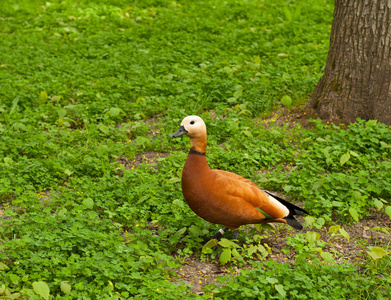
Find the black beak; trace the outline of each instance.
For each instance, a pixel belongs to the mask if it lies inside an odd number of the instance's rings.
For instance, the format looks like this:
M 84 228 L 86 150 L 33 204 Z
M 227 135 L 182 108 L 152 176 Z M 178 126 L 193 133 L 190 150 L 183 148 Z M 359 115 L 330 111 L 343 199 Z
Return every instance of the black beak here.
M 181 125 L 177 131 L 171 135 L 171 137 L 176 138 L 188 133 L 188 131 L 184 128 L 185 127 Z

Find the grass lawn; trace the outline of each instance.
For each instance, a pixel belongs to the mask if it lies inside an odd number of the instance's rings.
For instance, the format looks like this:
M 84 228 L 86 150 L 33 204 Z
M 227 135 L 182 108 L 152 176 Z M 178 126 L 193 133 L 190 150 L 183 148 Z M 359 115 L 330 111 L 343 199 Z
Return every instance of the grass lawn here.
M 1 0 L 0 17 L 0 298 L 13 299 L 390 299 L 391 133 L 389 126 L 373 121 L 358 120 L 352 124 L 332 124 L 304 117 L 302 109 L 322 74 L 327 55 L 333 8 L 333 0 L 231 0 L 227 1 L 105 0 L 46 1 L 40 0 Z M 219 226 L 199 219 L 184 202 L 180 186 L 180 177 L 189 147 L 188 138 L 170 139 L 183 118 L 191 114 L 201 115 L 208 127 L 208 161 L 211 167 L 235 172 L 305 208 L 312 214 L 302 219 L 305 229 L 296 233 L 285 226 L 241 227 L 239 241 L 235 244 L 227 234 L 213 250 L 207 242 Z

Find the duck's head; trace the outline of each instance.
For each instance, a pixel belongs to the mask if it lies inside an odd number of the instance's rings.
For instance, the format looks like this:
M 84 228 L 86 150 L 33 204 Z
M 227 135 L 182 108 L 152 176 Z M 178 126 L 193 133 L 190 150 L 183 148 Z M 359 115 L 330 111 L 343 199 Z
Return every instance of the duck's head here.
M 191 149 L 201 152 L 205 153 L 206 145 L 206 126 L 203 120 L 198 116 L 191 115 L 193 116 L 188 116 L 183 119 L 179 128 L 175 133 L 170 136 L 175 138 L 180 136 L 185 135 L 189 136 L 191 141 Z
M 206 126 L 204 122 L 200 117 L 191 115 L 193 116 L 188 116 L 183 119 L 179 128 L 175 133 L 170 136 L 175 138 L 183 135 L 187 135 L 191 138 L 198 138 L 202 136 L 206 136 Z

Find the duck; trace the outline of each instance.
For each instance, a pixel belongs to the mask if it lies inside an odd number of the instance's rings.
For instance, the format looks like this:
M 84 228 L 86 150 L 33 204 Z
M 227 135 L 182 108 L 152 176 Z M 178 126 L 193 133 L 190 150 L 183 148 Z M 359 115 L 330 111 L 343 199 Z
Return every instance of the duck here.
M 190 138 L 190 149 L 182 171 L 181 184 L 184 199 L 193 212 L 205 221 L 225 226 L 214 234 L 212 238 L 220 239 L 227 230 L 234 230 L 234 237 L 238 236 L 238 228 L 243 225 L 269 223 L 285 223 L 298 230 L 304 228 L 294 216 L 309 214 L 305 210 L 263 189 L 251 181 L 237 174 L 223 170 L 211 169 L 208 164 L 206 156 L 207 142 L 207 133 L 206 124 L 200 116 L 190 115 L 183 119 L 178 130 L 170 136 L 174 139 L 185 135 Z

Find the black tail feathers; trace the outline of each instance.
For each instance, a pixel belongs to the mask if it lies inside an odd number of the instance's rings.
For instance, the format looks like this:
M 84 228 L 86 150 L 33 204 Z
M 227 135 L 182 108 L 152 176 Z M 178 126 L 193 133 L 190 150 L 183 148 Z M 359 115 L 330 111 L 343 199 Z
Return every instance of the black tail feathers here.
M 303 228 L 303 226 L 295 219 L 293 215 L 290 215 L 284 218 L 285 221 L 286 219 L 287 224 L 294 228 L 298 230 L 302 230 Z
M 309 214 L 307 211 L 283 199 L 265 190 L 263 190 L 265 193 L 271 196 L 276 199 L 281 203 L 288 208 L 289 212 L 290 212 L 288 216 L 284 218 L 286 220 L 287 224 L 298 230 L 304 229 L 303 228 L 303 227 L 294 217 L 294 215 L 302 215 Z

